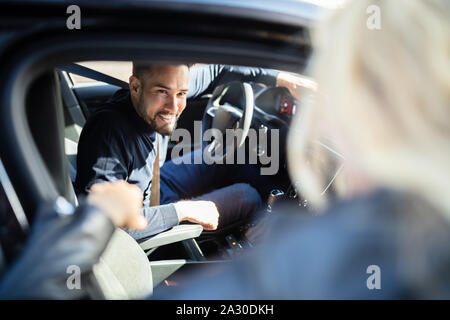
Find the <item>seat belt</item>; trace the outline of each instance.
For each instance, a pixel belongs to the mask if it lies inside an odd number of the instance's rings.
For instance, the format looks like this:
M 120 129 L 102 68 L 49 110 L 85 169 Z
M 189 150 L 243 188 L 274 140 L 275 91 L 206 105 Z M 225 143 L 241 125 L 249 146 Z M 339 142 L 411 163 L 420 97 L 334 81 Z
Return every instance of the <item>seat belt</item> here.
M 89 68 L 80 65 L 78 64 L 73 63 L 60 67 L 57 69 L 64 71 L 95 80 L 103 82 L 117 86 L 124 89 L 129 89 L 129 86 L 127 82 L 121 80 L 107 75 Z
M 152 184 L 150 190 L 150 206 L 159 206 L 160 204 L 160 174 L 159 153 L 160 149 L 159 144 L 159 137 L 158 133 L 154 134 L 156 135 L 155 141 L 157 150 L 156 155 L 156 157 L 153 166 L 153 171 Z

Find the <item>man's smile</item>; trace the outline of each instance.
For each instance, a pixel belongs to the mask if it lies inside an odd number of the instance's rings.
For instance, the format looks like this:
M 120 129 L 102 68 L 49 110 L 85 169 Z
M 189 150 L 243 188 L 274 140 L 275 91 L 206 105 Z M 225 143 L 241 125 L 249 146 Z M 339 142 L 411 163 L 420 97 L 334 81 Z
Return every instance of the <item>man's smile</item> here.
M 176 118 L 176 114 L 163 113 L 159 113 L 157 116 L 164 122 L 169 123 L 169 124 L 175 122 Z

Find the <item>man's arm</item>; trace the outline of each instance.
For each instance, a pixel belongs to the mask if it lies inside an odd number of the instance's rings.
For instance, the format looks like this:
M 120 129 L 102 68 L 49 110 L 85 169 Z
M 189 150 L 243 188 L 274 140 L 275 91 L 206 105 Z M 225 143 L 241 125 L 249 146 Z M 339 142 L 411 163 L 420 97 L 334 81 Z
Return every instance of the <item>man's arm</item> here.
M 216 65 L 206 65 L 194 67 L 190 70 L 189 89 L 187 97 L 190 98 L 194 98 L 207 93 L 211 93 L 216 86 L 233 81 L 242 81 L 247 82 L 251 81 L 256 82 L 263 83 L 269 86 L 274 86 L 276 85 L 279 72 L 274 70 L 252 67 L 231 66 L 225 65 Z
M 190 72 L 188 98 L 194 98 L 204 94 L 211 93 L 216 86 L 234 81 L 253 82 L 262 83 L 268 86 L 282 86 L 287 88 L 294 97 L 299 98 L 300 93 L 300 89 L 305 88 L 315 91 L 317 86 L 313 81 L 300 77 L 290 73 L 277 71 L 276 70 L 253 67 L 234 66 L 222 65 L 202 65 L 204 66 L 193 67 Z
M 186 200 L 171 204 L 142 208 L 141 212 L 147 220 L 147 227 L 142 230 L 126 230 L 134 239 L 138 241 L 149 237 L 171 228 L 183 221 L 187 221 L 200 224 L 206 230 L 214 230 L 217 228 L 219 220 L 219 214 L 216 205 L 211 201 L 193 201 Z

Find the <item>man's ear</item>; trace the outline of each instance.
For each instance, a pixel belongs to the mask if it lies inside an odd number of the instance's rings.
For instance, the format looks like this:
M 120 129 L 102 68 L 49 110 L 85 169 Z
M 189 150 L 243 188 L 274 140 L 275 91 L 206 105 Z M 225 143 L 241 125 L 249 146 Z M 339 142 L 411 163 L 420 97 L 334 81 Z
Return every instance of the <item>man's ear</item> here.
M 131 75 L 129 78 L 129 87 L 131 95 L 136 96 L 136 97 L 139 96 L 140 92 L 141 89 L 142 91 L 141 82 L 135 75 Z

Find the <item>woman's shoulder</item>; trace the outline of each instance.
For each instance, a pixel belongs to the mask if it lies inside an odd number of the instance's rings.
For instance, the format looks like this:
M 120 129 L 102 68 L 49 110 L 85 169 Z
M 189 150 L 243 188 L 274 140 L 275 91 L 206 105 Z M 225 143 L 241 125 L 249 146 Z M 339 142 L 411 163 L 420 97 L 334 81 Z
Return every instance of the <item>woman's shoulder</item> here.
M 277 222 L 272 231 L 272 236 L 267 250 L 273 252 L 271 262 L 290 254 L 292 258 L 289 267 L 298 271 L 295 282 L 301 287 L 306 288 L 308 283 L 316 285 L 324 290 L 317 298 L 353 298 L 357 297 L 378 298 L 422 298 L 450 296 L 450 286 L 442 283 L 442 278 L 450 275 L 450 255 L 450 224 L 444 216 L 419 197 L 388 190 L 378 190 L 369 194 L 351 200 L 336 202 L 318 216 L 305 217 L 305 215 L 297 217 L 294 211 L 284 217 L 280 216 L 276 218 Z M 385 285 L 382 291 L 367 290 L 366 281 L 370 275 L 367 270 L 372 266 L 379 268 Z M 303 289 L 292 294 L 295 296 L 308 296 Z

